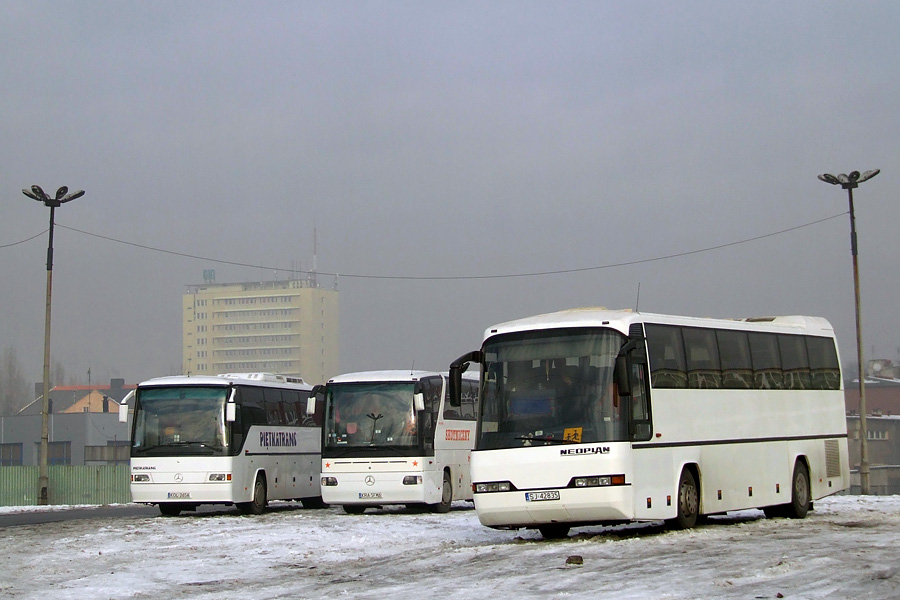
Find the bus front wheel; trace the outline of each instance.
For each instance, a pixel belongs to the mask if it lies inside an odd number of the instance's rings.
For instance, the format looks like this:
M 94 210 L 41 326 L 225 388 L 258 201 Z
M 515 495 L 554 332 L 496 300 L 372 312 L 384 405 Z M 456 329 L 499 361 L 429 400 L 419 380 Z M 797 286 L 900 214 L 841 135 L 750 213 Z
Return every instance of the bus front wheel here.
M 672 529 L 689 529 L 694 527 L 697 523 L 699 512 L 699 491 L 695 476 L 689 469 L 684 469 L 680 478 L 677 491 L 677 517 L 667 522 Z
M 567 525 L 555 523 L 557 524 L 548 524 L 537 527 L 543 538 L 548 540 L 557 539 L 565 539 L 568 535 L 571 528 Z
M 257 515 L 261 514 L 265 511 L 267 504 L 266 484 L 261 476 L 257 476 L 254 486 L 252 501 L 238 504 L 239 509 L 244 513 Z
M 436 513 L 446 513 L 450 510 L 452 502 L 453 492 L 452 481 L 449 472 L 444 471 L 443 476 L 441 495 L 441 500 L 439 503 L 432 505 L 432 510 Z
M 164 516 L 174 517 L 180 515 L 182 508 L 176 503 L 160 503 L 158 506 L 161 514 Z

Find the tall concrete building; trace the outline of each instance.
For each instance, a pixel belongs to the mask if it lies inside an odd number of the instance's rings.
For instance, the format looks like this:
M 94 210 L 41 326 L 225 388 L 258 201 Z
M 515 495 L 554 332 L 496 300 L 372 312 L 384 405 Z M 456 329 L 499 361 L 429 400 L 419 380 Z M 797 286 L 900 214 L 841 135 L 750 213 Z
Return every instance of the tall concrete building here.
M 338 291 L 320 288 L 312 277 L 304 282 L 299 280 L 221 284 L 209 282 L 202 285 L 189 285 L 183 297 L 183 373 L 195 375 L 210 375 L 232 372 L 267 372 L 298 376 L 311 384 L 322 383 L 339 372 L 339 326 Z

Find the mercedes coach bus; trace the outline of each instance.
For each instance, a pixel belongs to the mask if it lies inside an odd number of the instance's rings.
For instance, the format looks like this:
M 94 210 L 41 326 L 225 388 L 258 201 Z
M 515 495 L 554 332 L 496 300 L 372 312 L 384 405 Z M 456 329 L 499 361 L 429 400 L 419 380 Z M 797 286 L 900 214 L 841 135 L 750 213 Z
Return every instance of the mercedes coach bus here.
M 566 537 L 571 526 L 665 519 L 672 528 L 691 528 L 701 516 L 758 507 L 768 516 L 804 517 L 815 499 L 847 489 L 849 482 L 846 424 L 841 374 L 833 329 L 825 319 L 800 316 L 732 320 L 683 317 L 601 309 L 576 309 L 503 323 L 487 329 L 481 349 L 462 356 L 451 365 L 451 402 L 456 396 L 461 373 L 471 362 L 481 367 L 481 409 L 471 467 L 476 511 L 482 524 L 496 528 L 538 528 L 545 538 Z
M 324 398 L 324 440 L 321 475 L 322 496 L 325 503 L 342 505 L 345 511 L 352 514 L 363 513 L 366 508 L 396 504 L 429 506 L 436 512 L 448 512 L 453 500 L 472 500 L 472 493 L 469 469 L 470 452 L 474 444 L 477 407 L 477 378 L 460 378 L 460 393 L 451 401 L 448 395 L 447 375 L 435 372 L 395 370 L 354 373 L 338 376 L 315 388 L 310 398 Z
M 321 455 L 321 424 L 307 414 L 308 395 L 312 388 L 299 378 L 263 373 L 153 378 L 138 385 L 134 399 L 131 445 L 131 492 L 134 503 L 157 504 L 163 515 L 174 516 L 203 504 L 234 504 L 245 513 L 262 514 L 269 500 L 301 500 L 305 506 L 322 507 L 319 479 Z M 122 405 L 119 419 L 126 422 L 128 406 Z

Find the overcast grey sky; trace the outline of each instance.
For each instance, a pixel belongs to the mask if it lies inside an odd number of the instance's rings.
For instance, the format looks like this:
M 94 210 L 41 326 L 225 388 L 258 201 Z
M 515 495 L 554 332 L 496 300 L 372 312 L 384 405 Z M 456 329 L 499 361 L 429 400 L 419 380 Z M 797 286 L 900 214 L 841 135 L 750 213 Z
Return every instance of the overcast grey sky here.
M 816 180 L 816 174 L 880 168 L 882 173 L 856 190 L 865 355 L 897 359 L 900 349 L 897 307 L 898 144 L 900 140 L 900 5 L 894 2 L 351 2 L 81 2 L 0 0 L 0 280 L 0 347 L 14 346 L 31 380 L 39 381 L 42 368 L 46 234 L 16 245 L 47 228 L 50 211 L 19 191 L 37 183 L 50 192 L 63 184 L 87 194 L 57 210 L 53 288 L 52 354 L 71 375 L 122 376 L 130 383 L 181 369 L 181 293 L 212 267 L 219 282 L 285 278 L 288 269 L 312 267 L 313 231 L 317 231 L 319 272 L 340 274 L 341 371 L 404 367 L 444 369 L 454 357 L 479 346 L 485 326 L 523 316 L 579 306 L 634 307 L 639 293 L 643 311 L 724 317 L 801 313 L 825 316 L 836 326 L 844 364 L 856 360 L 847 192 Z M 179 253 L 260 266 L 249 268 L 148 250 L 98 235 Z M 737 242 L 798 227 L 786 233 L 668 260 L 643 261 Z M 543 276 L 495 277 L 577 269 L 589 270 Z

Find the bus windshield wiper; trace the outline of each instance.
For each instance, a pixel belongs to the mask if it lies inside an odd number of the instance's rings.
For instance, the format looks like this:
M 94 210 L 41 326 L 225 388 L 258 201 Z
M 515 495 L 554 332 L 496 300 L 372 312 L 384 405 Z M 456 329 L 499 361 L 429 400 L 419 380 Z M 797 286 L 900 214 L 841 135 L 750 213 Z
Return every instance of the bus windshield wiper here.
M 211 445 L 206 441 L 202 441 L 198 440 L 196 441 L 185 441 L 173 442 L 165 444 L 162 446 L 173 447 L 178 447 L 198 445 L 205 447 L 215 447 Z
M 531 437 L 524 436 L 520 437 L 516 437 L 513 439 L 520 441 L 542 442 L 552 444 L 575 444 L 580 443 L 576 441 L 563 438 L 545 437 Z

